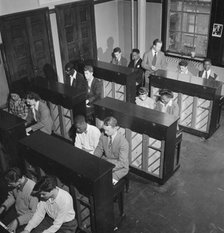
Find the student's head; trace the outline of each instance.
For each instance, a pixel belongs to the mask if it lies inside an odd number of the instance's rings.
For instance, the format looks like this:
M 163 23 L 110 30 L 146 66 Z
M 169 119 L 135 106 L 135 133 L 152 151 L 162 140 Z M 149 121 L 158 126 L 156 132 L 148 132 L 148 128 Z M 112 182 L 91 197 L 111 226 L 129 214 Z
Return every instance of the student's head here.
M 161 51 L 162 45 L 162 41 L 158 39 L 155 39 L 153 42 L 153 49 L 157 52 Z
M 10 95 L 10 99 L 12 99 L 14 101 L 18 101 L 20 98 L 19 94 L 14 92 L 11 92 Z
M 159 94 L 162 102 L 166 104 L 173 98 L 173 94 L 172 91 L 171 91 L 167 89 L 161 89 L 160 91 L 159 89 Z
M 211 59 L 210 58 L 206 58 L 205 60 L 204 58 L 203 64 L 204 70 L 208 71 L 209 70 L 211 69 L 211 64 L 212 66 Z
M 57 185 L 57 180 L 55 176 L 54 176 L 46 175 L 48 176 L 44 176 L 39 179 L 33 189 L 32 194 L 33 195 L 38 195 L 41 199 L 46 200 L 47 200 L 53 196 L 53 193 Z
M 84 74 L 87 81 L 90 81 L 93 77 L 93 67 L 89 65 L 86 65 L 84 68 Z
M 185 73 L 188 69 L 188 62 L 185 60 L 181 60 L 178 65 L 179 65 L 179 68 L 182 73 Z
M 40 100 L 40 96 L 37 94 L 33 92 L 29 92 L 26 97 L 26 101 L 28 105 L 33 106 L 37 103 L 36 102 Z
M 23 176 L 20 169 L 18 167 L 15 167 L 11 168 L 6 172 L 4 177 L 8 184 L 8 186 L 14 188 L 20 185 L 22 180 Z
M 75 71 L 75 65 L 73 63 L 69 62 L 65 65 L 65 73 L 69 76 L 73 76 L 73 75 Z
M 76 132 L 80 134 L 86 131 L 87 127 L 87 125 L 85 117 L 82 115 L 77 115 L 77 117 L 76 115 L 74 119 L 74 123 L 76 130 Z
M 139 95 L 139 97 L 143 102 L 147 97 L 149 92 L 147 88 L 145 87 L 140 87 L 138 91 Z
M 117 47 L 113 49 L 113 54 L 114 56 L 118 61 L 121 57 L 121 49 L 118 47 Z
M 104 119 L 103 128 L 106 135 L 110 136 L 114 135 L 117 130 L 117 122 L 116 118 L 115 118 L 111 116 L 109 117 L 108 117 Z
M 132 50 L 132 60 L 138 60 L 140 57 L 140 53 L 139 49 L 136 48 Z

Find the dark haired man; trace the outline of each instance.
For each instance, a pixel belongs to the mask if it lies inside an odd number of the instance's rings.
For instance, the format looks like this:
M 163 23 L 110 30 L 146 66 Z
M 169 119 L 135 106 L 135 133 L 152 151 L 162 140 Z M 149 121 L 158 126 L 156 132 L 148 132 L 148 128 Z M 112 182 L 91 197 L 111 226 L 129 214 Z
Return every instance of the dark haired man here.
M 78 92 L 82 92 L 82 91 L 86 92 L 87 90 L 87 83 L 85 79 L 82 74 L 76 71 L 75 66 L 73 63 L 69 62 L 65 65 L 65 71 L 66 75 L 65 80 L 65 84 L 67 84 L 75 88 Z
M 111 63 L 117 65 L 123 66 L 127 66 L 127 62 L 126 57 L 125 59 L 122 55 L 121 49 L 118 47 L 114 48 L 113 50 Z
M 204 58 L 203 65 L 203 70 L 199 71 L 198 76 L 206 79 L 217 80 L 218 80 L 218 75 L 216 73 L 215 74 L 211 68 L 212 65 L 211 60 L 212 59 L 207 58 L 205 60 Z
M 40 201 L 38 204 L 37 209 L 35 213 L 32 218 L 24 229 L 23 233 L 30 233 L 28 232 L 37 233 L 68 233 L 75 232 L 77 227 L 77 223 L 75 219 L 75 212 L 73 206 L 73 200 L 70 194 L 66 191 L 61 189 L 56 186 L 57 182 L 56 177 L 52 176 L 42 176 L 36 184 L 33 190 L 33 195 L 37 195 L 40 197 Z
M 31 122 L 33 119 L 36 123 L 31 126 L 25 129 L 28 134 L 31 130 L 33 131 L 40 130 L 48 134 L 51 134 L 53 129 L 53 121 L 51 117 L 50 111 L 47 105 L 40 99 L 39 95 L 33 92 L 31 92 L 27 94 L 26 99 L 27 104 L 31 107 L 31 119 L 28 120 L 28 122 Z
M 109 162 L 113 163 L 115 166 L 113 170 L 113 183 L 116 183 L 118 181 L 128 173 L 129 169 L 129 163 L 128 159 L 129 151 L 129 145 L 127 141 L 123 135 L 118 132 L 117 120 L 114 117 L 110 116 L 112 117 L 108 117 L 104 120 L 103 127 L 104 133 L 101 134 L 96 150 L 94 151 L 94 155 L 101 157 Z
M 157 70 L 160 69 L 165 69 L 167 68 L 167 64 L 165 56 L 163 52 L 161 52 L 162 45 L 162 41 L 158 39 L 153 40 L 153 44 L 150 50 L 146 52 L 145 53 L 143 56 L 142 66 L 145 70 L 145 78 L 148 78 L 152 72 Z
M 0 214 L 7 211 L 2 221 L 7 225 L 8 223 L 8 229 L 11 231 L 15 231 L 20 226 L 26 225 L 32 217 L 37 207 L 38 199 L 30 195 L 35 185 L 35 182 L 22 175 L 20 169 L 15 167 L 8 170 L 5 175 L 5 179 L 7 182 L 9 187 L 13 190 L 9 192 L 8 197 L 3 203 L 0 207 Z M 14 205 L 15 208 L 9 208 Z

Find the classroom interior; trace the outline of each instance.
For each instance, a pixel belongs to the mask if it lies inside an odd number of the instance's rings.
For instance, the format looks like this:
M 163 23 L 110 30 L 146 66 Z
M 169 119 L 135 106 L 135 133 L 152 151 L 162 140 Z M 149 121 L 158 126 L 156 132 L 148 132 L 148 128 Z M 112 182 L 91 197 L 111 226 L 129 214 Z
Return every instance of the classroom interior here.
M 192 95 L 200 93 L 200 97 L 212 102 L 211 112 L 207 112 L 209 119 L 201 132 L 196 126 L 188 127 L 188 122 L 182 121 L 184 128 L 179 142 L 170 146 L 175 153 L 170 160 L 165 161 L 162 165 L 168 172 L 157 171 L 152 175 L 146 175 L 136 170 L 135 163 L 129 174 L 129 190 L 122 190 L 124 209 L 124 215 L 119 218 L 119 200 L 113 200 L 113 210 L 108 214 L 115 216 L 107 221 L 103 219 L 103 214 L 108 212 L 99 213 L 104 206 L 97 198 L 98 192 L 94 193 L 97 197 L 94 201 L 100 205 L 98 209 L 85 212 L 84 220 L 80 219 L 80 227 L 78 232 L 107 233 L 115 231 L 122 233 L 174 233 L 181 232 L 202 233 L 206 232 L 217 233 L 224 232 L 224 225 L 222 220 L 224 215 L 222 195 L 224 191 L 223 176 L 222 168 L 224 164 L 223 151 L 224 122 L 222 81 L 224 83 L 224 47 L 223 32 L 218 36 L 213 33 L 215 23 L 223 27 L 224 17 L 224 1 L 220 0 L 188 1 L 192 4 L 210 4 L 210 16 L 207 28 L 207 45 L 205 54 L 198 56 L 192 55 L 192 47 L 186 46 L 184 51 L 177 53 L 171 49 L 167 21 L 171 2 L 176 5 L 178 1 L 168 0 L 31 0 L 0 0 L 0 109 L 6 109 L 8 96 L 11 88 L 27 88 L 27 82 L 36 81 L 38 89 L 47 100 L 53 103 L 50 108 L 55 118 L 56 129 L 55 136 L 69 143 L 68 131 L 72 124 L 72 113 L 66 109 L 71 103 L 65 103 L 71 96 L 64 93 L 59 93 L 60 98 L 54 103 L 55 90 L 50 91 L 40 78 L 44 76 L 48 79 L 43 70 L 44 64 L 50 64 L 57 73 L 57 77 L 52 78 L 51 82 L 64 83 L 64 68 L 66 63 L 71 60 L 76 60 L 80 62 L 80 68 L 88 59 L 93 59 L 93 65 L 96 76 L 110 82 L 119 78 L 125 79 L 117 82 L 125 86 L 120 89 L 116 84 L 108 87 L 104 86 L 104 97 L 108 96 L 124 102 L 131 102 L 127 108 L 136 112 L 135 121 L 138 126 L 131 124 L 131 114 L 122 113 L 122 106 L 115 105 L 112 109 L 107 105 L 110 101 L 101 102 L 97 108 L 97 116 L 101 119 L 111 111 L 121 119 L 121 128 L 125 129 L 125 134 L 130 141 L 133 135 L 125 128 L 130 124 L 130 129 L 143 135 L 144 113 L 150 114 L 150 110 L 142 112 L 132 106 L 135 96 L 134 84 L 131 80 L 132 71 L 127 68 L 117 68 L 107 66 L 111 59 L 111 55 L 114 47 L 120 47 L 124 57 L 129 61 L 131 50 L 139 47 L 142 56 L 152 45 L 154 39 L 159 38 L 163 41 L 163 49 L 165 53 L 169 71 L 176 72 L 179 62 L 184 59 L 188 61 L 190 71 L 195 77 L 202 66 L 202 62 L 205 56 L 211 58 L 214 71 L 219 75 L 219 84 L 207 83 L 205 89 L 202 83 L 195 83 L 201 87 L 193 89 L 191 85 L 178 84 L 182 91 Z M 154 116 L 147 121 L 156 120 L 158 134 L 151 124 L 146 131 L 148 135 L 152 134 L 157 140 L 165 140 L 164 153 L 170 156 L 168 138 L 174 137 L 173 129 L 177 123 L 176 119 L 167 118 L 167 122 L 174 122 L 160 124 Z M 157 88 L 166 84 L 156 81 L 157 75 L 152 80 Z M 91 211 L 96 211 L 96 216 L 86 220 L 86 215 L 91 215 Z M 98 188 L 108 194 L 112 187 L 108 186 L 108 191 L 95 184 Z M 137 148 L 133 153 L 146 153 Z M 119 222 L 114 229 L 113 221 Z M 24 140 L 23 145 L 28 145 L 29 141 Z M 163 131 L 167 132 L 166 136 L 161 136 Z M 110 89 L 115 91 L 115 94 L 110 94 Z M 147 88 L 150 83 L 146 80 Z M 171 166 L 170 161 L 176 164 Z M 206 101 L 204 109 L 208 106 Z M 106 199 L 105 195 L 102 200 Z

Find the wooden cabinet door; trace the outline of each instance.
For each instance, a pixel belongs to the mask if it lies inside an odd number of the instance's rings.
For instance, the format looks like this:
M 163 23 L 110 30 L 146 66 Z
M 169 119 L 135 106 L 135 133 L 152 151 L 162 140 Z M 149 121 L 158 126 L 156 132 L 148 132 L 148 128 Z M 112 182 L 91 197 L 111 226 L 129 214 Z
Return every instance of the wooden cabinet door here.
M 50 35 L 49 30 L 50 26 L 47 12 L 48 13 L 47 9 L 42 9 L 40 10 L 31 11 L 23 13 L 19 13 L 7 16 L 3 16 L 1 19 L 1 31 L 4 48 L 6 62 L 7 74 L 9 85 L 14 82 L 22 79 L 26 79 L 30 80 L 37 76 L 44 76 L 43 67 L 47 64 L 51 64 L 54 68 L 54 60 L 52 50 L 52 44 Z
M 62 60 L 63 68 L 68 61 L 77 60 L 96 59 L 96 40 L 95 29 L 94 6 L 91 1 L 86 1 L 84 2 L 79 2 L 68 4 L 60 5 L 55 7 L 56 11 L 58 28 Z

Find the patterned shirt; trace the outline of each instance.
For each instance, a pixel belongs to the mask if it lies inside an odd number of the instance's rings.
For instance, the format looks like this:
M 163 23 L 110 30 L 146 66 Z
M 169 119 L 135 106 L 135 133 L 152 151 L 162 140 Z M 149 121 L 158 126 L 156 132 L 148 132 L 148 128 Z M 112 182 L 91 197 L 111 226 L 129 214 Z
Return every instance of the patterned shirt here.
M 26 118 L 28 114 L 28 106 L 26 104 L 24 99 L 19 98 L 19 99 L 15 101 L 12 99 L 10 99 L 9 104 L 9 112 L 23 119 L 27 119 Z

